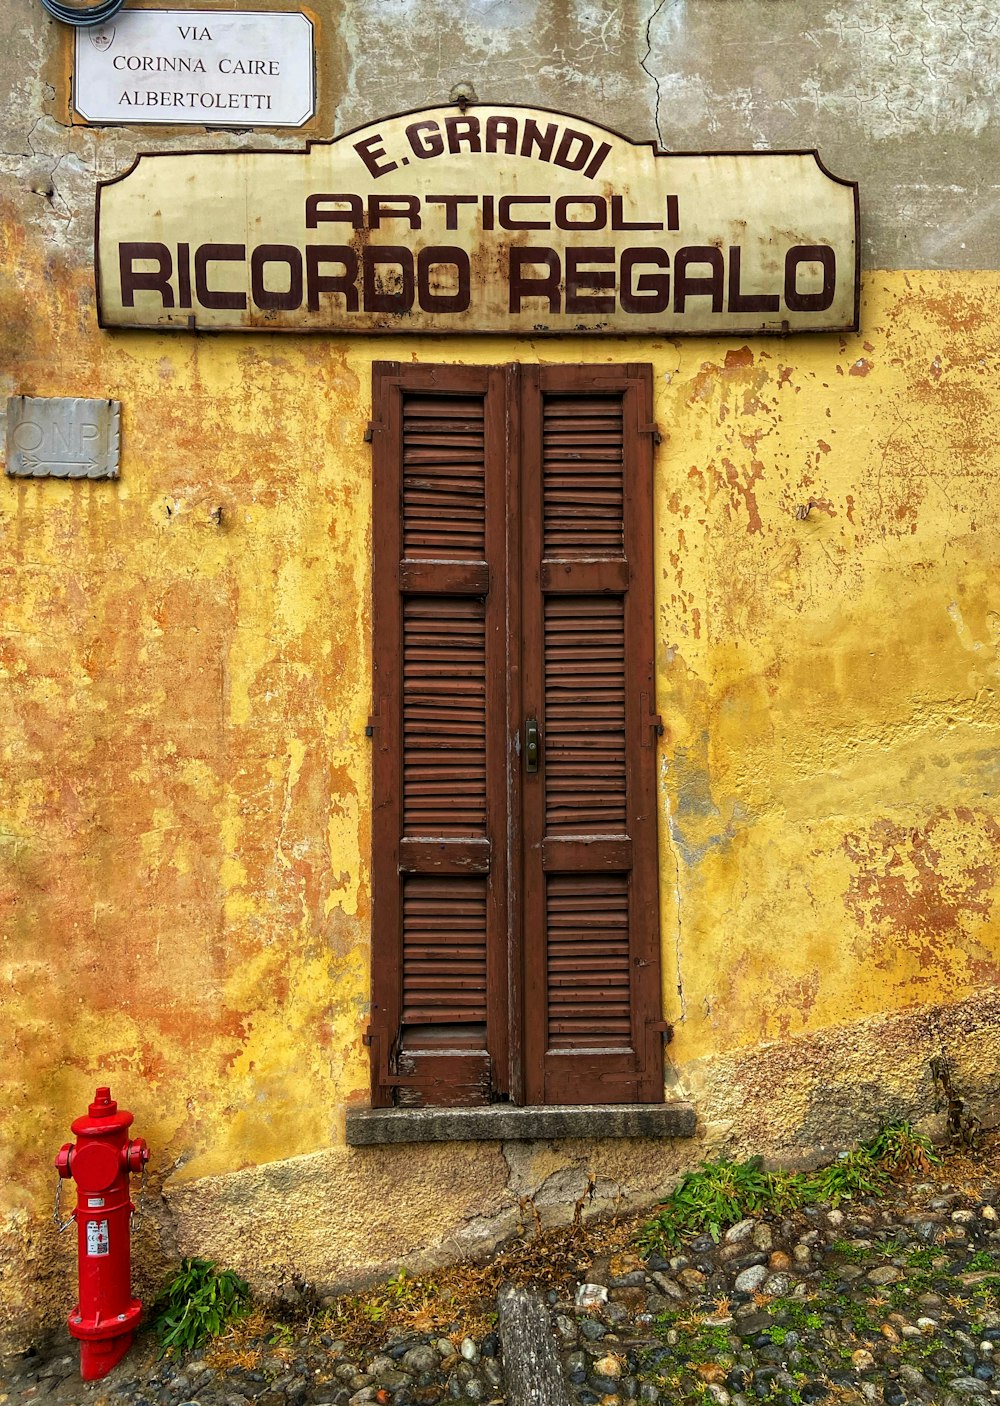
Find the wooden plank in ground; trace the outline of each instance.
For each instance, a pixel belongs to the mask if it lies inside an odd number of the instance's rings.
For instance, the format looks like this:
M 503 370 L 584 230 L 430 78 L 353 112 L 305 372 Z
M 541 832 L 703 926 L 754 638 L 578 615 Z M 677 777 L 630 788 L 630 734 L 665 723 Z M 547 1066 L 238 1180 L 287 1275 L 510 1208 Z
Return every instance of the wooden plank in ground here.
M 539 1295 L 523 1288 L 507 1285 L 501 1291 L 498 1301 L 498 1313 L 503 1365 L 509 1406 L 571 1406 L 569 1394 L 551 1327 L 547 1306 Z

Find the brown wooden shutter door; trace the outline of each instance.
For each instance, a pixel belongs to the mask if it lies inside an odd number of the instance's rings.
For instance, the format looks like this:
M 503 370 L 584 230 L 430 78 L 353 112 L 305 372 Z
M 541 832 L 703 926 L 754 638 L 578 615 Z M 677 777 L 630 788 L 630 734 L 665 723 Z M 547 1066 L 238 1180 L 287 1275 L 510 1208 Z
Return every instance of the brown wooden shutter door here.
M 373 1103 L 483 1104 L 506 1086 L 506 1025 L 502 1016 L 507 957 L 505 809 L 504 500 L 505 380 L 502 369 L 407 367 L 382 362 L 375 367 L 373 534 L 374 538 L 373 895 L 374 942 L 372 1035 Z
M 541 741 L 539 773 L 523 776 L 525 1012 L 525 1101 L 537 1103 L 644 1102 L 663 1099 L 658 948 L 652 587 L 651 375 L 648 366 L 522 368 L 522 671 L 524 715 L 538 720 Z
M 372 1103 L 473 1104 L 505 1096 L 524 1103 L 653 1102 L 663 1098 L 657 917 L 652 632 L 651 376 L 647 367 L 429 367 L 377 364 L 374 403 L 373 962 Z M 525 772 L 525 719 L 537 718 L 542 742 L 538 774 Z

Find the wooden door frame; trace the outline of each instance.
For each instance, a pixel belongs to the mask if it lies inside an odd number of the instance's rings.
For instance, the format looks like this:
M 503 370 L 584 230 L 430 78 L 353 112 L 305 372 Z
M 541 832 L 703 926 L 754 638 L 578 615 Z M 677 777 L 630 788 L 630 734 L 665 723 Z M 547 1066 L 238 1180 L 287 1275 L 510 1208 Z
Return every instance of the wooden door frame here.
M 521 735 L 522 710 L 521 687 L 522 592 L 521 557 L 521 474 L 522 367 L 517 362 L 505 366 L 507 404 L 505 493 L 508 506 L 505 555 L 507 623 L 506 718 L 507 763 L 508 887 L 508 1071 L 510 1100 L 517 1105 L 524 1105 L 524 986 L 525 982 L 523 908 L 523 831 Z M 518 649 L 510 650 L 510 640 L 518 640 Z M 512 503 L 517 511 L 508 511 Z

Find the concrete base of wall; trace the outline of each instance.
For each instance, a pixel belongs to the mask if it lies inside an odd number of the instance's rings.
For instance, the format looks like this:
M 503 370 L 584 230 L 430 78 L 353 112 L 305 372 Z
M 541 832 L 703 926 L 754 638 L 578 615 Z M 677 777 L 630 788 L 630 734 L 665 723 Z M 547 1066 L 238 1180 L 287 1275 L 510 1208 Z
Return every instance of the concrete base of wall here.
M 907 1119 L 943 1134 L 944 1114 L 936 1111 L 930 1058 L 943 1053 L 951 1063 L 957 1088 L 981 1117 L 994 1103 L 1000 1065 L 1000 994 L 991 992 L 951 1007 L 927 1006 L 698 1061 L 677 1071 L 677 1095 L 687 1095 L 699 1115 L 694 1137 L 679 1136 L 691 1112 L 684 1104 L 662 1105 L 648 1116 L 677 1120 L 674 1137 L 637 1136 L 624 1113 L 619 1136 L 557 1137 L 575 1129 L 560 1110 L 546 1137 L 517 1138 L 517 1120 L 545 1116 L 545 1110 L 497 1109 L 513 1123 L 504 1136 L 472 1141 L 425 1141 L 337 1147 L 306 1157 L 183 1184 L 172 1178 L 164 1188 L 181 1254 L 205 1254 L 236 1267 L 264 1291 L 276 1290 L 293 1267 L 323 1290 L 352 1285 L 407 1267 L 422 1269 L 489 1249 L 514 1232 L 530 1197 L 544 1226 L 566 1222 L 593 1177 L 596 1188 L 585 1212 L 596 1215 L 651 1206 L 706 1157 L 759 1155 L 789 1165 L 816 1165 L 896 1119 Z M 472 1121 L 477 1110 L 350 1110 L 351 1135 L 402 1112 L 453 1138 L 462 1116 Z
M 607 1214 L 652 1204 L 686 1167 L 698 1162 L 688 1139 L 619 1138 L 600 1140 L 578 1138 L 552 1141 L 500 1141 L 432 1142 L 332 1148 L 312 1156 L 166 1188 L 166 1202 L 176 1228 L 178 1254 L 201 1254 L 235 1266 L 263 1292 L 279 1292 L 295 1269 L 323 1294 L 364 1284 L 405 1266 L 415 1272 L 487 1251 L 514 1233 L 525 1219 L 534 1225 L 533 1203 L 543 1226 L 571 1220 L 575 1202 L 586 1196 L 586 1215 Z
M 935 1135 L 945 1132 L 945 1113 L 937 1108 L 929 1060 L 936 1054 L 948 1058 L 955 1087 L 973 1113 L 987 1123 L 996 1103 L 1000 1071 L 1000 993 L 991 991 L 953 1006 L 926 1006 L 694 1062 L 675 1072 L 678 1093 L 688 1096 L 699 1114 L 695 1137 L 576 1137 L 334 1146 L 314 1154 L 185 1182 L 177 1172 L 147 1201 L 148 1211 L 134 1243 L 136 1286 L 147 1297 L 182 1255 L 204 1255 L 247 1276 L 261 1295 L 279 1295 L 296 1273 L 324 1295 L 370 1282 L 404 1266 L 415 1272 L 490 1250 L 536 1216 L 543 1226 L 566 1223 L 582 1197 L 586 1216 L 625 1213 L 651 1206 L 706 1157 L 759 1155 L 782 1165 L 814 1166 L 896 1119 L 909 1119 Z M 70 1236 L 59 1237 L 40 1211 L 0 1226 L 0 1348 L 25 1347 L 38 1332 L 58 1322 L 74 1300 L 75 1265 Z

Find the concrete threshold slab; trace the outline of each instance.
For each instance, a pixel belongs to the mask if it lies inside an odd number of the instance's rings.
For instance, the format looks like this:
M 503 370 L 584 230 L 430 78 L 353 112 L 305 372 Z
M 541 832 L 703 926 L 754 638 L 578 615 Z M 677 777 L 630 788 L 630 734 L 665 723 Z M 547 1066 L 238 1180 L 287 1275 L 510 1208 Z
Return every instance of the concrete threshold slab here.
M 692 1105 L 683 1101 L 663 1104 L 623 1105 L 574 1105 L 517 1107 L 508 1104 L 457 1108 L 354 1108 L 346 1113 L 346 1139 L 349 1146 L 450 1141 L 590 1139 L 621 1138 L 690 1138 L 695 1134 L 696 1116 Z

